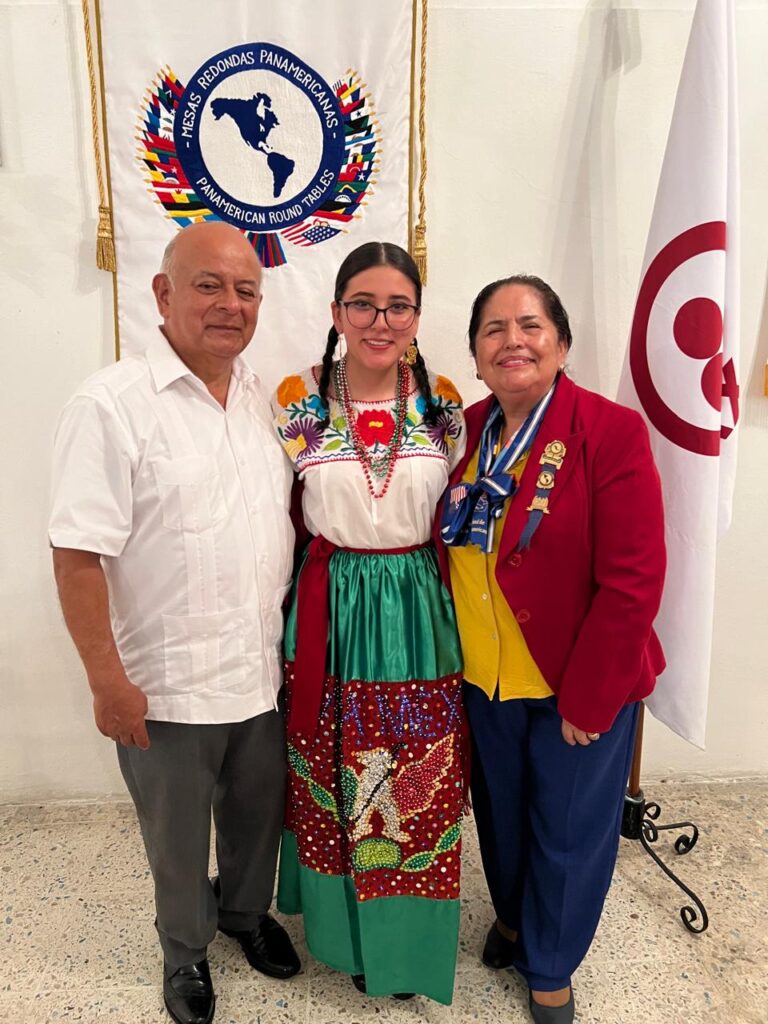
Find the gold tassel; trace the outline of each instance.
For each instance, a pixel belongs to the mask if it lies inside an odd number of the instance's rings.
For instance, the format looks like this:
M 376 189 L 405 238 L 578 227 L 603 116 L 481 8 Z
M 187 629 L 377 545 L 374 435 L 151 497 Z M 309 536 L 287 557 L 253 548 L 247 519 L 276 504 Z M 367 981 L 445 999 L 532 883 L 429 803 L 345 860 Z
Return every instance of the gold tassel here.
M 91 123 L 99 201 L 99 214 L 96 247 L 96 263 L 98 268 L 115 273 L 117 268 L 111 212 L 107 195 L 107 189 L 105 181 L 99 117 L 99 93 L 97 88 L 90 14 L 90 0 L 82 0 L 82 5 L 91 101 Z
M 413 257 L 418 269 L 423 284 L 426 284 L 428 263 L 427 259 L 426 226 L 424 223 L 420 223 L 415 226 L 414 232 Z
M 109 206 L 99 205 L 99 219 L 97 231 L 97 241 L 96 262 L 98 268 L 112 273 L 116 272 L 116 256 L 114 240 L 112 231 L 111 212 Z

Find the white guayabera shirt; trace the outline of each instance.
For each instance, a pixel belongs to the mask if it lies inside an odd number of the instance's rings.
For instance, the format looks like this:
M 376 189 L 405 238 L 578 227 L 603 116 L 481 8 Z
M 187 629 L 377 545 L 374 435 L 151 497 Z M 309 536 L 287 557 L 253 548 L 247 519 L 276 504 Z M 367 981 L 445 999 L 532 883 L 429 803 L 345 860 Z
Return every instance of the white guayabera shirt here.
M 234 363 L 225 410 L 173 350 L 161 333 L 144 353 L 104 369 L 85 382 L 64 409 L 56 433 L 49 538 L 52 546 L 98 552 L 108 581 L 113 631 L 126 674 L 148 697 L 150 719 L 191 723 L 240 722 L 275 707 L 281 683 L 282 603 L 290 582 L 294 535 L 288 514 L 292 469 L 272 431 L 269 402 L 257 377 L 240 357 Z

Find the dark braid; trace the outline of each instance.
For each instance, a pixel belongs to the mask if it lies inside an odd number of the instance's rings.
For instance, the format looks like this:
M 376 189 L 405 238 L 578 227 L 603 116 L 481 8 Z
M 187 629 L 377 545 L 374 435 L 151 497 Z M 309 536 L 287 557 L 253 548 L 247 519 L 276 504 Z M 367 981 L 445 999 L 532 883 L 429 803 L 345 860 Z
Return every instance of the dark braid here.
M 418 389 L 426 404 L 426 408 L 422 418 L 429 426 L 437 426 L 439 419 L 439 408 L 434 401 L 427 371 L 426 364 L 414 338 L 413 344 L 417 346 L 417 354 L 416 361 L 411 367 Z
M 319 385 L 319 395 L 325 410 L 325 418 L 319 425 L 323 431 L 330 425 L 330 408 L 327 396 L 333 368 L 333 356 L 340 337 L 335 325 L 330 328 L 322 361 L 322 367 Z

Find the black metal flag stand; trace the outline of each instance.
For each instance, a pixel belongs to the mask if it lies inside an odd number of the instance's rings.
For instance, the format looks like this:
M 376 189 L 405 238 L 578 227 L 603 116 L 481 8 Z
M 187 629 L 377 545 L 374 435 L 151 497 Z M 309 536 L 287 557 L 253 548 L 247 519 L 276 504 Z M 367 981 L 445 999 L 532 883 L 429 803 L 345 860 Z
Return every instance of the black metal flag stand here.
M 639 840 L 642 847 L 667 876 L 683 891 L 691 902 L 680 907 L 680 915 L 684 925 L 691 932 L 699 934 L 707 930 L 709 922 L 707 911 L 699 898 L 667 865 L 653 847 L 662 832 L 673 831 L 684 831 L 674 842 L 675 853 L 685 855 L 693 849 L 698 841 L 699 831 L 694 823 L 687 821 L 661 825 L 656 823 L 661 815 L 661 808 L 658 803 L 646 801 L 640 785 L 644 715 L 645 708 L 641 703 L 631 771 L 623 808 L 621 835 L 629 840 Z

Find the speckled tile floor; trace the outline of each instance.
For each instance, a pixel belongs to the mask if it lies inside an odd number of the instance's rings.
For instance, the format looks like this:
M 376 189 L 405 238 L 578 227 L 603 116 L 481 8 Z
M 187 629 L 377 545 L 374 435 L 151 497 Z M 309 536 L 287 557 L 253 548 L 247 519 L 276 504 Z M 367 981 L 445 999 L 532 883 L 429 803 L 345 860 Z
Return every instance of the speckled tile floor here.
M 688 935 L 679 919 L 680 894 L 635 843 L 622 841 L 618 868 L 597 938 L 575 981 L 579 1024 L 767 1024 L 768 1008 L 768 782 L 764 781 L 717 783 L 660 783 L 648 789 L 674 819 L 691 818 L 701 826 L 699 846 L 686 857 L 676 857 L 668 840 L 661 841 L 683 875 L 699 893 L 710 913 L 710 928 L 704 935 Z M 131 804 L 124 803 L 0 806 L 0 863 L 4 908 L 0 926 L 4 954 L 0 985 L 0 1021 L 15 1024 L 78 1022 L 85 1024 L 165 1024 L 159 984 L 160 960 L 152 922 L 151 884 Z M 311 1024 L 493 1022 L 528 1022 L 523 985 L 513 972 L 492 973 L 479 964 L 478 955 L 491 915 L 472 826 L 468 823 L 463 883 L 464 901 L 456 993 L 452 1008 L 445 1008 L 420 997 L 408 1002 L 366 999 L 355 991 L 348 979 L 311 960 L 304 947 L 300 921 L 286 922 L 306 966 L 303 973 L 286 984 L 266 979 L 249 969 L 235 943 L 219 935 L 208 951 L 218 997 L 217 1024 Z

